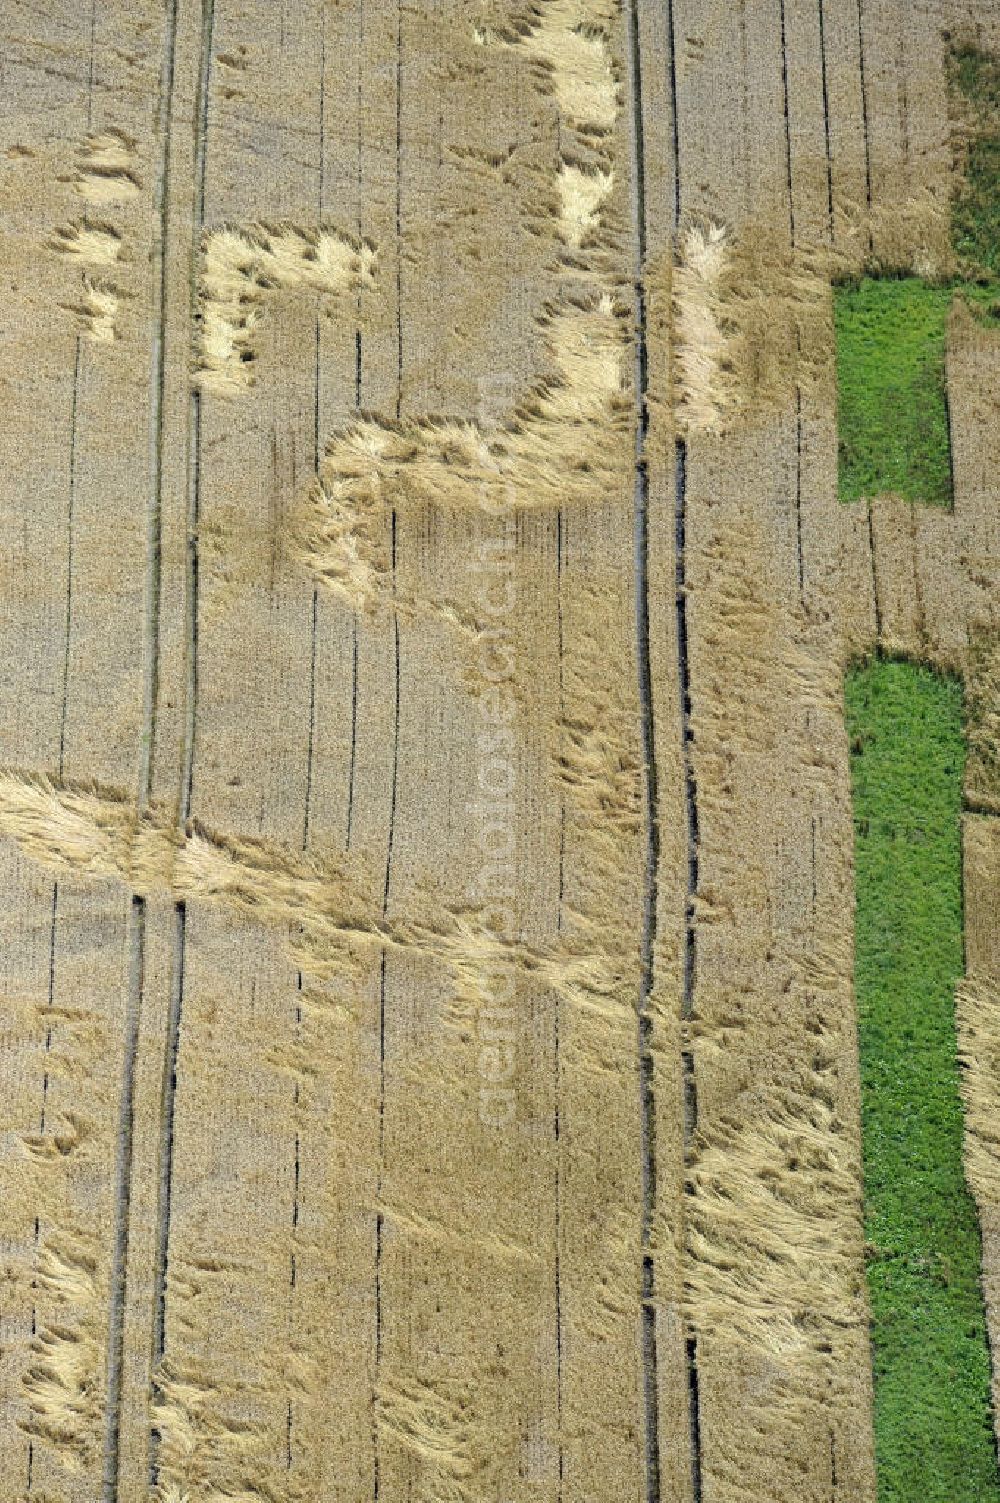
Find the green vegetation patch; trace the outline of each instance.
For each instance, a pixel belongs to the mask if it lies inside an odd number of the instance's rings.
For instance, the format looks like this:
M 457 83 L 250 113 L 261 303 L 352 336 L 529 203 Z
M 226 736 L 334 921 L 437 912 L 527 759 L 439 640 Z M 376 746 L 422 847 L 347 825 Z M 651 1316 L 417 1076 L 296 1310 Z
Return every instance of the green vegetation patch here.
M 839 490 L 841 501 L 851 501 L 891 492 L 910 500 L 948 506 L 952 496 L 949 427 L 945 383 L 945 335 L 953 289 L 909 277 L 894 279 L 869 278 L 834 288 L 839 450 Z
M 835 288 L 834 301 L 839 417 L 839 494 L 844 502 L 891 492 L 909 501 L 948 506 L 952 498 L 950 439 L 945 376 L 946 331 L 952 298 L 960 294 L 977 316 L 995 322 L 1000 316 L 1000 60 L 970 44 L 954 44 L 949 55 L 951 95 L 959 125 L 961 181 L 952 201 L 952 239 L 961 277 L 950 283 L 929 283 L 914 277 L 867 278 Z
M 972 45 L 955 45 L 950 54 L 951 87 L 963 122 L 965 159 L 962 185 L 953 200 L 953 244 L 965 276 L 976 279 L 1000 277 L 1000 60 Z
M 990 1361 L 981 1288 L 979 1226 L 962 1167 L 963 1125 L 956 1053 L 953 989 L 963 970 L 960 812 L 964 753 L 960 684 L 906 663 L 879 660 L 850 672 L 846 685 L 847 724 L 851 740 L 856 862 L 856 989 L 859 1012 L 866 1231 L 873 1346 L 878 1503 L 998 1503 L 1000 1488 L 990 1406 Z
M 948 507 L 952 500 L 951 446 L 945 375 L 946 333 L 952 302 L 958 295 L 978 317 L 993 318 L 997 311 L 998 287 L 989 283 L 930 283 L 916 277 L 868 278 L 834 287 L 834 312 L 838 398 L 839 492 L 841 501 L 853 501 L 891 492 L 906 500 Z

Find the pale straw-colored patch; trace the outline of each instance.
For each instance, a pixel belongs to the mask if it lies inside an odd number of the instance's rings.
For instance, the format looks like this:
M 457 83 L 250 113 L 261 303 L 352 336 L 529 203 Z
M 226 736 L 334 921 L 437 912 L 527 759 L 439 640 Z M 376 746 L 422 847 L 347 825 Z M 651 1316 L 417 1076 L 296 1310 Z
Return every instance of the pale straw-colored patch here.
M 627 447 L 619 442 L 618 428 L 629 420 L 627 324 L 611 298 L 605 295 L 587 306 L 573 305 L 554 315 L 546 328 L 548 348 L 555 367 L 554 378 L 537 386 L 504 426 L 489 431 L 475 422 L 452 419 L 391 422 L 367 419 L 350 424 L 330 443 L 318 480 L 295 514 L 292 527 L 292 551 L 316 581 L 357 607 L 374 606 L 391 574 L 389 520 L 392 511 L 429 503 L 450 508 L 482 509 L 495 513 L 607 500 L 632 462 Z
M 723 226 L 691 226 L 683 236 L 680 260 L 673 273 L 674 355 L 677 425 L 685 433 L 717 431 L 733 398 L 726 370 L 727 338 L 722 325 L 722 283 L 728 255 L 727 235 Z
M 84 331 L 89 338 L 99 343 L 112 343 L 116 337 L 116 322 L 119 306 L 119 295 L 117 289 L 107 282 L 95 280 L 85 275 L 83 281 L 83 298 L 79 311 L 82 318 Z
M 92 266 L 110 266 L 119 259 L 121 248 L 121 237 L 108 226 L 91 224 L 85 221 L 77 221 L 56 229 L 51 244 L 52 248 L 62 254 Z
M 590 171 L 565 162 L 560 165 L 558 181 L 560 200 L 559 234 L 564 243 L 575 249 L 581 248 L 599 227 L 601 207 L 609 195 L 613 185 L 613 174 L 599 169 Z
M 375 254 L 368 244 L 326 229 L 311 234 L 289 226 L 275 229 L 255 225 L 247 229 L 222 228 L 206 235 L 203 250 L 197 383 L 204 389 L 236 396 L 253 384 L 253 335 L 266 301 L 277 293 L 303 287 L 328 295 L 373 285 Z
M 544 65 L 551 76 L 552 88 L 564 121 L 581 133 L 602 135 L 613 130 L 620 108 L 620 95 L 612 66 L 609 35 L 617 15 L 617 7 L 606 0 L 543 0 L 537 24 L 517 39 L 515 44 Z M 478 27 L 474 35 L 481 46 L 493 39 L 488 30 Z
M 88 135 L 79 153 L 75 185 L 78 192 L 91 202 L 108 204 L 135 197 L 140 191 L 140 181 L 134 170 L 135 145 L 124 132 L 112 129 Z

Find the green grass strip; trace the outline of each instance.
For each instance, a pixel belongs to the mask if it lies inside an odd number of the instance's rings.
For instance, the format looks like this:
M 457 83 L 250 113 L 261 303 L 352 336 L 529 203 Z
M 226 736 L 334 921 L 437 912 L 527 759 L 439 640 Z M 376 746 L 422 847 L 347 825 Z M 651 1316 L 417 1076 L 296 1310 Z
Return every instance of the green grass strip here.
M 961 688 L 957 682 L 911 664 L 879 660 L 849 672 L 846 684 L 847 725 L 851 740 L 856 862 L 856 989 L 859 1012 L 867 1265 L 872 1314 L 878 1503 L 998 1503 L 1000 1492 L 990 1401 L 990 1363 L 980 1276 L 981 1247 L 977 1215 L 962 1172 L 963 1118 L 959 1091 L 953 991 L 963 969 L 960 813 L 964 753 Z
M 991 283 L 929 283 L 915 277 L 868 278 L 834 287 L 834 312 L 838 401 L 839 496 L 848 502 L 892 492 L 908 501 L 948 507 L 952 500 L 951 450 L 945 374 L 946 331 L 952 301 L 959 295 L 976 316 L 992 322 L 998 311 L 998 287 Z
M 952 500 L 951 454 L 945 375 L 946 329 L 952 300 L 958 291 L 978 317 L 994 323 L 1000 316 L 1000 60 L 972 45 L 959 45 L 949 52 L 950 82 L 963 137 L 963 175 L 952 200 L 952 241 L 962 276 L 949 283 L 926 282 L 916 277 L 870 277 L 834 288 L 834 308 L 838 397 L 839 495 L 846 503 L 891 492 L 909 501 L 948 507 Z
M 1000 60 L 972 45 L 961 45 L 951 51 L 950 60 L 952 87 L 964 104 L 968 136 L 964 180 L 953 201 L 952 212 L 953 244 L 967 278 L 1000 278 Z
M 958 258 L 974 275 L 1000 278 L 1000 193 L 996 190 L 1000 179 L 1000 135 L 984 135 L 970 144 L 966 168 L 965 181 L 953 204 L 953 240 Z
M 834 303 L 838 397 L 839 493 L 842 501 L 851 501 L 891 492 L 909 500 L 949 506 L 952 494 L 948 414 L 945 390 L 945 335 L 953 289 L 911 277 L 895 279 L 868 278 L 834 288 Z

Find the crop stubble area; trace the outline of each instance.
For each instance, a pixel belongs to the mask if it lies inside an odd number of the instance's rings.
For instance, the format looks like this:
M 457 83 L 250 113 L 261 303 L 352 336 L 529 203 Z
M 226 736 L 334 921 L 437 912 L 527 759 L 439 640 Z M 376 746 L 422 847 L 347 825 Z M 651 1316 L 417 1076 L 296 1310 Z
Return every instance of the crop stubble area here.
M 1000 531 L 995 460 L 1000 384 L 996 314 L 1000 18 L 991 0 L 283 0 L 12 1 L 4 10 L 0 169 L 6 308 L 0 352 L 0 868 L 0 1503 L 175 1503 L 640 1498 L 645 1503 L 970 1503 L 998 1496 L 992 1354 L 1000 1340 L 1000 750 Z

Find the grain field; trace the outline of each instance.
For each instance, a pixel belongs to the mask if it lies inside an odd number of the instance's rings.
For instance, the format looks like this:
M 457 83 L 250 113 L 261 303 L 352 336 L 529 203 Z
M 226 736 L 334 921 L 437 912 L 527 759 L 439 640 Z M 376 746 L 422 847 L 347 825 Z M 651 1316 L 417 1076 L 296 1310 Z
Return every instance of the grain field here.
M 878 1321 L 872 1315 L 855 922 L 858 819 L 844 685 L 853 664 L 903 658 L 961 685 L 964 708 L 961 871 L 965 972 L 956 987 L 954 1048 L 989 1341 L 1000 1341 L 1000 959 L 994 934 L 1000 862 L 1000 515 L 995 459 L 1000 407 L 995 265 L 973 264 L 953 233 L 953 206 L 974 190 L 1000 95 L 961 96 L 960 61 L 1000 57 L 1000 13 L 990 0 L 11 0 L 1 11 L 0 200 L 5 312 L 0 369 L 0 1503 L 584 1503 L 912 1503 L 959 1495 L 896 1484 L 880 1437 Z M 939 377 L 948 489 L 937 506 L 899 484 L 843 490 L 846 399 L 839 290 L 889 278 L 936 289 Z

